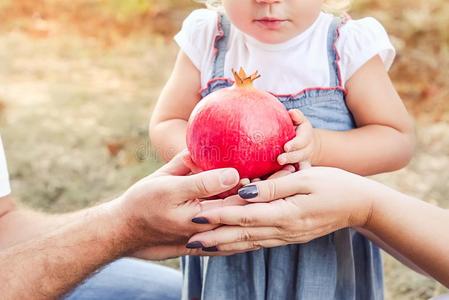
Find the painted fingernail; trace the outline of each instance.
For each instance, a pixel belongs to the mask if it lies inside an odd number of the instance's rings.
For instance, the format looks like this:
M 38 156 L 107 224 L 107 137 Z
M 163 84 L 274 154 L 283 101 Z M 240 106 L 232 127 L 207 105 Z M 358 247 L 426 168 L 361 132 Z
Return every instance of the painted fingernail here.
M 191 221 L 194 223 L 199 224 L 209 224 L 209 222 L 206 218 L 202 217 L 197 217 L 195 219 L 194 217 Z
M 193 241 L 195 242 L 191 242 L 187 244 L 186 243 L 186 248 L 191 249 L 197 249 L 202 248 L 204 247 L 201 242 L 197 241 Z
M 238 193 L 241 198 L 246 199 L 252 199 L 258 196 L 259 193 L 258 188 L 256 185 L 249 185 L 239 189 Z
M 205 247 L 201 249 L 205 252 L 218 252 L 218 248 L 215 246 L 211 247 Z

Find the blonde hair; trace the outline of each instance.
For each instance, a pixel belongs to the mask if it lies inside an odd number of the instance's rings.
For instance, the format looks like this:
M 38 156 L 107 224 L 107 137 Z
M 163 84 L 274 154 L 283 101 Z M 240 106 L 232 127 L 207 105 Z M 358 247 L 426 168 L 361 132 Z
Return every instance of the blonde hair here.
M 326 12 L 338 15 L 344 14 L 345 13 L 349 10 L 351 3 L 352 0 L 324 0 L 323 6 L 322 10 Z M 222 9 L 222 5 L 221 0 L 194 0 L 197 2 L 205 4 L 208 8 L 221 10 Z

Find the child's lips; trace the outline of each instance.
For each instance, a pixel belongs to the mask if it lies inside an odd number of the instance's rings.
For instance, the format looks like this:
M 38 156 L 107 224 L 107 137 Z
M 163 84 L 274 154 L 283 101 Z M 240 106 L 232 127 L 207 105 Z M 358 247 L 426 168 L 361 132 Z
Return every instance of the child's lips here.
M 257 24 L 265 29 L 274 30 L 280 29 L 282 25 L 286 22 L 286 20 L 273 18 L 263 18 L 261 19 L 256 19 L 255 22 Z

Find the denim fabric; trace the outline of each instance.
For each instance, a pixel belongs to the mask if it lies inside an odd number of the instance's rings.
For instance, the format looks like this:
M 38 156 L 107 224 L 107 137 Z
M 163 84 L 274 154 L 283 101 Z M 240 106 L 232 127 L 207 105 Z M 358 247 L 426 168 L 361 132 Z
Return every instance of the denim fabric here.
M 129 300 L 178 300 L 181 298 L 182 276 L 180 272 L 169 268 L 140 260 L 126 258 L 118 260 L 100 270 L 63 299 L 70 300 L 108 300 L 112 299 Z
M 201 258 L 197 257 L 183 257 L 182 262 L 184 279 L 183 288 L 183 299 L 225 300 L 236 299 L 260 300 L 265 299 L 281 299 L 326 300 L 330 299 L 347 300 L 355 299 L 366 300 L 376 300 L 383 299 L 383 274 L 381 257 L 379 249 L 363 236 L 352 229 L 344 229 L 305 244 L 291 245 L 268 249 L 263 249 L 253 252 L 226 257 Z M 328 41 L 328 54 L 330 78 L 329 86 L 305 90 L 296 95 L 283 96 L 277 97 L 287 109 L 299 108 L 316 128 L 343 131 L 355 128 L 355 122 L 345 102 L 345 95 L 340 78 L 337 56 L 334 46 L 339 34 L 338 30 L 342 22 L 337 17 L 329 28 Z M 214 77 L 203 93 L 203 97 L 221 88 L 232 86 L 232 81 L 223 79 L 224 54 L 226 50 L 228 38 L 225 34 L 218 43 L 218 54 L 215 63 Z M 229 22 L 222 16 L 223 33 L 229 32 Z

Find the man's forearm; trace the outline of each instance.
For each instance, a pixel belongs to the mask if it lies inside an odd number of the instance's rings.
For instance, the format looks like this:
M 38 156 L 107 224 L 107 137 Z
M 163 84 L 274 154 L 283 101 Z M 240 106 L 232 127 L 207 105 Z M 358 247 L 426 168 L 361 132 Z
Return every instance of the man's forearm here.
M 389 189 L 375 199 L 373 213 L 365 229 L 376 235 L 384 243 L 401 254 L 425 272 L 449 287 L 449 257 L 446 252 L 449 248 L 449 211 L 436 207 L 424 202 Z
M 19 244 L 0 251 L 0 264 L 2 268 L 0 275 L 0 293 L 3 299 L 53 299 L 65 294 L 90 274 L 100 267 L 124 254 L 129 250 L 133 250 L 131 245 L 132 239 L 126 232 L 127 224 L 122 224 L 122 219 L 118 217 L 115 209 L 109 203 L 89 210 L 84 213 L 83 217 L 54 231 L 24 243 Z
M 30 210 L 20 209 L 14 209 L 0 217 L 0 250 L 22 243 L 50 232 L 83 217 L 87 212 L 87 210 L 78 211 L 78 212 L 63 214 L 56 214 L 54 215 L 36 212 Z M 4 198 L 2 201 L 6 201 Z

